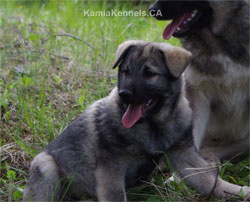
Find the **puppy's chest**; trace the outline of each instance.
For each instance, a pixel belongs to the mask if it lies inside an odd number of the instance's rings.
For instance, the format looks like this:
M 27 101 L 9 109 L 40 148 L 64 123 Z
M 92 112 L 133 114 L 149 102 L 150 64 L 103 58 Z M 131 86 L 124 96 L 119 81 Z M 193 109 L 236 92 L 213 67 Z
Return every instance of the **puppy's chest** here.
M 168 136 L 166 134 L 166 129 L 162 130 L 156 126 L 152 127 L 151 124 L 149 124 L 143 123 L 145 124 L 141 124 L 141 126 L 138 125 L 134 131 L 127 135 L 127 136 L 130 140 L 132 143 L 131 145 L 127 147 L 127 150 L 134 155 L 137 153 L 146 153 L 149 155 L 156 156 L 160 155 L 159 151 L 164 151 L 168 148 L 165 146 L 169 144 L 169 148 L 172 144 L 172 140 L 169 140 Z

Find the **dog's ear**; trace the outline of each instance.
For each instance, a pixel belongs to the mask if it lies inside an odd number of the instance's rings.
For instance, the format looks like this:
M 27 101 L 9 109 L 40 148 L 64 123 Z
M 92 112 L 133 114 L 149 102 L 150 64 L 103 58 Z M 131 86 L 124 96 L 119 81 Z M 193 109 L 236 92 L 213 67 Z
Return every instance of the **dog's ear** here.
M 148 42 L 137 40 L 128 40 L 130 41 L 126 41 L 119 45 L 116 52 L 115 62 L 112 68 L 113 68 L 113 69 L 119 65 L 131 49 L 133 47 L 139 44 L 144 44 Z
M 192 53 L 182 48 L 173 46 L 166 43 L 160 43 L 158 46 L 159 50 L 162 51 L 166 64 L 171 74 L 176 78 L 177 78 L 183 73 L 186 68 L 190 63 L 192 59 Z

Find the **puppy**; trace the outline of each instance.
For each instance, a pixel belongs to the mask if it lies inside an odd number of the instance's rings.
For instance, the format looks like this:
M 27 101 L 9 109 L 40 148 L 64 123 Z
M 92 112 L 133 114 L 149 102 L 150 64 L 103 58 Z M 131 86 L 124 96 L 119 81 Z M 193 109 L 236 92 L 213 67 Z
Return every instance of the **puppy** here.
M 181 74 L 191 61 L 191 53 L 181 48 L 171 46 L 165 43 L 153 43 L 142 41 L 126 41 L 120 45 L 117 51 L 114 67 L 119 66 L 118 79 L 118 84 L 108 96 L 92 104 L 34 159 L 31 165 L 28 183 L 25 189 L 23 201 L 50 201 L 65 200 L 69 198 L 79 198 L 85 193 L 97 197 L 99 201 L 126 201 L 126 195 L 125 188 L 134 186 L 142 180 L 147 180 L 155 168 L 155 163 L 159 162 L 163 152 L 171 151 L 175 155 L 171 161 L 180 163 L 190 157 L 180 158 L 174 150 L 188 145 L 192 150 L 192 156 L 198 156 L 194 159 L 201 158 L 192 146 L 192 113 L 184 93 L 184 85 Z

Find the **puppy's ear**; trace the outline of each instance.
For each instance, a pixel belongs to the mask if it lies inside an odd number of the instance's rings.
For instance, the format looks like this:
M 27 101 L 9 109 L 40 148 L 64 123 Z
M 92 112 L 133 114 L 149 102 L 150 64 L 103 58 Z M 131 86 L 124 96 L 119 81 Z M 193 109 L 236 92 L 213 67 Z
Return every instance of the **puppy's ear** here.
M 137 40 L 128 40 L 130 41 L 126 41 L 119 45 L 119 47 L 118 47 L 116 52 L 115 63 L 112 68 L 113 68 L 113 69 L 119 65 L 131 49 L 133 47 L 139 44 L 144 44 L 148 42 Z
M 168 68 L 171 74 L 176 78 L 177 78 L 183 73 L 187 66 L 191 63 L 192 57 L 192 53 L 182 48 L 173 46 L 166 43 L 160 43 L 160 45 L 158 47 L 160 51 L 162 51 L 166 65 Z

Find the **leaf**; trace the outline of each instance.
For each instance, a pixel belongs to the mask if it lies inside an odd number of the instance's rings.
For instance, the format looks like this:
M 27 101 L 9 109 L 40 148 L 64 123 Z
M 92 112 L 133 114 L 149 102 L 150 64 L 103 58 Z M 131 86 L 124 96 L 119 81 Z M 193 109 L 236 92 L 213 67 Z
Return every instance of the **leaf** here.
M 243 189 L 241 188 L 239 192 L 239 195 L 243 195 Z
M 174 170 L 167 155 L 165 152 L 164 155 L 167 165 L 171 172 L 172 173 L 174 173 Z
M 158 199 L 160 198 L 156 196 L 152 196 L 148 198 L 147 201 L 148 202 L 160 202 L 162 200 Z
M 60 84 L 62 80 L 58 75 L 54 74 L 52 74 L 52 78 L 55 80 L 57 85 L 59 85 Z
M 234 177 L 230 176 L 228 177 L 236 184 L 238 184 L 236 179 Z
M 28 38 L 30 34 L 26 27 L 23 29 L 23 36 L 26 40 Z
M 12 113 L 12 112 L 10 109 L 9 111 L 5 113 L 4 117 L 7 122 L 11 117 Z
M 39 42 L 39 38 L 37 34 L 33 34 L 33 33 L 29 35 L 29 40 L 37 42 Z
M 26 87 L 30 86 L 31 82 L 31 78 L 26 76 L 23 78 L 24 87 Z
M 22 198 L 22 194 L 18 189 L 14 192 L 13 196 L 14 194 L 14 199 L 15 201 Z
M 1 17 L 0 21 L 0 25 L 3 25 L 5 22 L 5 18 L 3 17 Z
M 6 180 L 2 179 L 0 180 L 4 183 L 6 183 Z
M 3 192 L 5 191 L 0 190 L 0 194 L 7 195 L 7 193 Z
M 78 104 L 82 106 L 84 101 L 84 95 L 81 95 L 78 99 Z
M 7 178 L 11 180 L 14 180 L 16 178 L 16 174 L 15 171 L 11 170 L 8 170 L 7 173 Z

